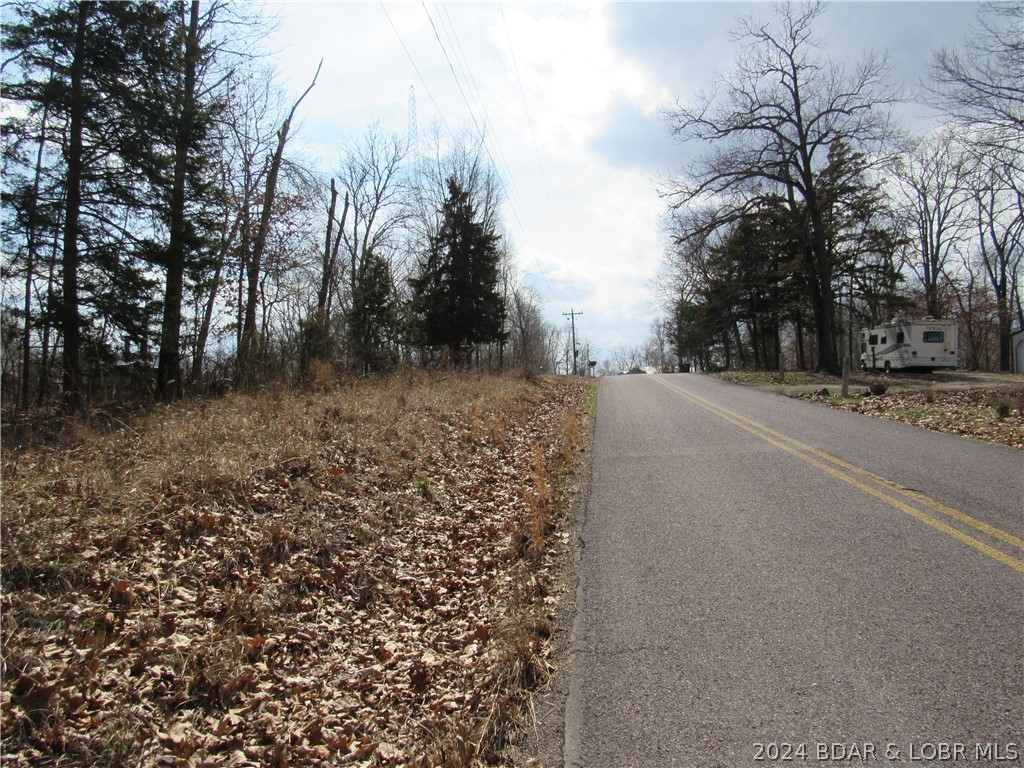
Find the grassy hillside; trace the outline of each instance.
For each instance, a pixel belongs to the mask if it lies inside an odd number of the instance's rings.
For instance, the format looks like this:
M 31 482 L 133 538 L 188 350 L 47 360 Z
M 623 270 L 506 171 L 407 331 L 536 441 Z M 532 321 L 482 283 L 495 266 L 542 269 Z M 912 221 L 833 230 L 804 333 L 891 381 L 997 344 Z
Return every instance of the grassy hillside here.
M 198 766 L 467 765 L 500 763 L 505 740 L 521 721 L 528 690 L 544 680 L 559 529 L 559 483 L 582 444 L 581 409 L 586 387 L 581 380 L 460 377 L 416 377 L 350 384 L 336 391 L 298 393 L 281 390 L 157 408 L 112 430 L 75 429 L 56 445 L 10 450 L 3 453 L 2 596 L 3 687 L 0 703 L 4 757 L 16 765 L 194 765 Z

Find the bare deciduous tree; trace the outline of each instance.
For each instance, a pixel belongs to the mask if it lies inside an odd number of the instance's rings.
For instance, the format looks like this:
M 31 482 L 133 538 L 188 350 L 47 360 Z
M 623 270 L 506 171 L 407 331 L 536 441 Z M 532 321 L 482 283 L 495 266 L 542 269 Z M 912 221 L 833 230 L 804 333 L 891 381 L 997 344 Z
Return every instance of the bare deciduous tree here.
M 447 141 L 436 126 L 429 140 L 429 148 L 421 151 L 417 164 L 413 204 L 413 225 L 416 229 L 415 238 L 421 248 L 437 235 L 442 219 L 441 213 L 444 203 L 448 180 L 453 178 L 467 191 L 483 225 L 492 231 L 501 232 L 501 206 L 504 200 L 500 181 L 488 157 L 484 135 L 466 134 Z
M 310 84 L 300 97 L 296 100 L 278 132 L 276 149 L 269 160 L 259 223 L 254 238 L 246 267 L 247 277 L 247 294 L 241 340 L 238 351 L 239 380 L 244 381 L 251 377 L 257 334 L 257 311 L 260 288 L 262 259 L 266 246 L 284 151 L 294 116 L 301 103 L 315 85 L 320 72 L 321 62 Z
M 1024 200 L 1016 185 L 1020 183 L 1008 163 L 1000 162 L 997 155 L 991 153 L 978 167 L 974 175 L 973 196 L 977 214 L 978 250 L 995 299 L 999 333 L 999 369 L 1005 371 L 1011 370 L 1011 334 L 1016 307 L 1018 321 L 1024 324 L 1019 293 L 1021 264 L 1024 259 Z
M 507 291 L 509 338 L 509 347 L 508 362 L 531 374 L 544 370 L 551 370 L 554 351 L 550 346 L 550 329 L 544 320 L 536 297 L 528 287 L 517 285 L 508 280 L 510 285 Z
M 943 282 L 947 262 L 951 252 L 963 239 L 970 227 L 969 206 L 971 199 L 967 183 L 969 163 L 952 132 L 944 131 L 934 136 L 923 138 L 899 160 L 895 170 L 895 188 L 906 227 L 915 240 L 916 259 L 910 261 L 910 267 L 917 275 L 923 286 L 927 313 L 935 317 L 943 317 L 946 308 L 942 304 L 940 288 Z
M 678 361 L 675 353 L 672 348 L 672 333 L 673 323 L 666 318 L 658 318 L 653 319 L 650 326 L 650 334 L 644 349 L 644 364 L 656 368 L 662 372 L 670 372 L 674 370 Z
M 339 174 L 349 205 L 347 226 L 341 228 L 340 233 L 348 261 L 350 292 L 355 293 L 364 255 L 371 252 L 380 257 L 387 257 L 397 249 L 396 237 L 408 218 L 408 201 L 409 185 L 406 163 L 409 151 L 408 141 L 397 135 L 384 133 L 379 124 L 369 126 L 360 140 L 349 147 Z
M 688 171 L 684 179 L 671 184 L 666 191 L 676 208 L 711 199 L 717 200 L 724 215 L 738 218 L 766 194 L 781 194 L 787 199 L 794 226 L 807 233 L 803 249 L 803 272 L 809 288 L 818 345 L 818 368 L 835 372 L 840 367 L 835 341 L 835 297 L 833 287 L 833 264 L 819 174 L 828 161 L 829 150 L 838 143 L 873 154 L 890 136 L 888 105 L 897 98 L 886 79 L 887 65 L 884 59 L 868 55 L 851 74 L 825 57 L 812 35 L 813 23 L 826 7 L 822 2 L 808 5 L 778 4 L 775 24 L 760 23 L 749 17 L 743 23 L 738 36 L 747 44 L 730 75 L 720 80 L 717 87 L 700 95 L 694 104 L 677 103 L 666 114 L 676 138 L 708 142 L 711 148 Z
M 1021 138 L 1024 134 L 1024 4 L 1017 2 L 990 2 L 982 5 L 979 11 L 979 26 L 963 49 L 943 48 L 936 53 L 932 71 L 933 81 L 929 88 L 932 95 L 938 98 L 940 106 L 971 132 L 980 145 L 1001 152 L 1013 147 L 1012 164 L 1021 171 Z

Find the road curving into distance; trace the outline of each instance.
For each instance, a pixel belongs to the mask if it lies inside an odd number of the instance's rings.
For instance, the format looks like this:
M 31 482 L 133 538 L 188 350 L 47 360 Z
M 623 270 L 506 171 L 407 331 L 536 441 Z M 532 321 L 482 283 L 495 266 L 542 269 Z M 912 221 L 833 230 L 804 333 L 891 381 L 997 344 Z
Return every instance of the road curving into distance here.
M 1018 451 L 831 409 L 692 374 L 608 377 L 600 385 L 576 619 L 570 644 L 571 678 L 566 717 L 564 764 L 573 768 L 688 766 L 829 765 L 1024 765 L 1024 456 Z

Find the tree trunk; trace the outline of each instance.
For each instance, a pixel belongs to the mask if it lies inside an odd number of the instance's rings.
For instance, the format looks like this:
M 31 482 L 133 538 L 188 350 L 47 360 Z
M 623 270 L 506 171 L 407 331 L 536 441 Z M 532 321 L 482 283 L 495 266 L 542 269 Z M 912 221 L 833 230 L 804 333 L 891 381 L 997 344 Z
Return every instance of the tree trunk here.
M 342 215 L 336 235 L 333 231 L 335 219 L 338 194 L 335 179 L 331 178 L 331 199 L 328 212 L 328 221 L 324 244 L 321 279 L 317 297 L 317 311 L 313 320 L 320 326 L 316 330 L 318 345 L 326 341 L 330 324 L 330 314 L 337 270 L 337 259 L 350 205 L 349 192 L 345 193 Z
M 27 256 L 24 307 L 24 320 L 23 351 L 21 390 L 21 404 L 23 409 L 28 409 L 30 400 L 31 334 L 31 298 L 36 260 L 37 238 L 37 218 L 42 162 L 46 137 L 49 102 L 44 104 L 33 185 L 32 197 L 29 203 L 27 230 Z
M 78 295 L 78 274 L 80 259 L 78 248 L 84 152 L 83 121 L 86 108 L 84 94 L 86 35 L 88 21 L 94 6 L 93 2 L 82 2 L 78 7 L 74 48 L 70 70 L 71 88 L 66 156 L 67 164 L 62 269 L 61 329 L 63 340 L 62 362 L 64 407 L 74 411 L 82 408 L 81 380 L 81 334 Z
M 996 288 L 998 326 L 999 332 L 999 370 L 1003 372 L 1009 372 L 1013 369 L 1011 365 L 1012 343 L 1012 334 L 1011 330 L 1012 314 L 1008 305 L 1006 278 L 1005 273 Z
M 196 120 L 196 84 L 199 55 L 199 0 L 192 0 L 188 28 L 185 41 L 184 68 L 184 84 L 181 101 L 181 111 L 176 127 L 173 175 L 169 214 L 170 226 L 170 241 L 167 248 L 166 277 L 160 350 L 158 359 L 157 382 L 158 394 L 165 399 L 174 399 L 182 395 L 181 351 L 180 346 L 184 274 L 187 257 L 186 187 L 187 167 L 194 140 L 194 128 Z
M 239 259 L 239 268 L 236 298 L 236 351 L 241 349 L 245 310 L 245 280 L 248 269 L 249 256 L 251 248 L 252 213 L 251 198 L 253 194 L 254 184 L 251 161 L 243 162 L 243 191 L 241 209 L 241 235 L 238 249 Z
M 812 231 L 812 240 L 810 245 L 815 278 L 812 282 L 812 303 L 815 314 L 815 327 L 818 350 L 818 371 L 834 374 L 840 374 L 840 366 L 835 343 L 835 308 L 831 282 L 833 269 L 831 256 L 815 193 L 809 191 L 807 197 L 807 206 L 811 213 Z
M 50 346 L 52 326 L 51 319 L 52 310 L 56 302 L 54 289 L 55 281 L 55 273 L 59 247 L 59 239 L 55 231 L 50 259 L 48 277 L 45 311 L 43 317 L 43 332 L 38 391 L 37 396 L 37 405 L 41 407 L 44 403 L 49 391 Z
M 785 364 L 782 347 L 782 323 L 775 322 L 774 346 L 776 357 L 776 363 L 780 376 L 780 384 L 785 370 Z
M 222 242 L 218 255 L 211 287 L 197 339 L 190 380 L 194 384 L 200 380 L 204 364 L 205 350 L 212 321 L 212 316 L 220 284 L 224 265 L 228 252 L 241 225 L 243 214 L 243 209 L 239 209 L 231 228 Z
M 1011 278 L 1011 288 L 1010 293 L 1011 297 L 1018 297 L 1014 302 L 1016 306 L 1016 312 L 1017 328 L 1024 330 L 1024 307 L 1019 300 L 1019 290 L 1017 277 L 1017 273 L 1015 270 Z
M 334 263 L 331 254 L 333 228 L 338 194 L 335 180 L 333 177 L 330 182 L 331 198 L 328 213 L 328 220 L 325 240 L 322 271 L 320 287 L 318 292 L 317 309 L 323 314 L 326 310 L 327 300 L 333 275 Z M 346 201 L 345 205 L 347 213 L 348 198 L 346 193 Z
M 741 368 L 746 369 L 748 364 L 747 353 L 740 331 L 738 321 L 732 321 L 730 331 L 733 335 L 736 346 L 736 354 L 739 359 L 739 364 Z
M 802 313 L 797 311 L 795 323 L 796 338 L 797 344 L 797 369 L 802 371 L 807 369 L 804 342 L 804 331 Z
M 766 365 L 766 360 L 763 359 L 762 352 L 762 347 L 760 343 L 760 330 L 759 325 L 756 320 L 752 318 L 749 325 L 753 358 L 753 366 L 754 370 L 764 370 Z

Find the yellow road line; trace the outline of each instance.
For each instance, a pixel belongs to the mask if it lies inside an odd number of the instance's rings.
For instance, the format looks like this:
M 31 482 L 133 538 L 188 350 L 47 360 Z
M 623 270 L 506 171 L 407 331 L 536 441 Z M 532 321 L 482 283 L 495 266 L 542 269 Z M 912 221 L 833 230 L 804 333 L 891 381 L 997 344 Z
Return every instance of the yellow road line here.
M 664 381 L 659 382 L 709 409 L 717 411 L 754 426 L 755 428 L 772 435 L 846 470 L 886 487 L 894 492 L 957 520 L 986 534 L 1002 540 L 1015 547 L 1024 550 L 1024 540 L 985 523 L 942 503 L 928 497 L 921 492 L 906 488 L 898 484 L 817 449 L 791 437 L 778 432 L 768 427 L 698 396 L 680 389 Z
M 919 492 L 904 488 L 895 483 L 812 447 L 750 419 L 656 377 L 657 382 L 728 422 L 878 499 L 1020 572 L 1024 574 L 1024 562 L 986 544 L 934 517 L 913 507 L 881 490 L 868 485 L 835 467 L 841 468 L 878 484 L 892 491 L 1014 546 L 1024 549 L 1024 540 L 1003 531 L 932 499 Z M 836 466 L 829 466 L 826 461 Z

